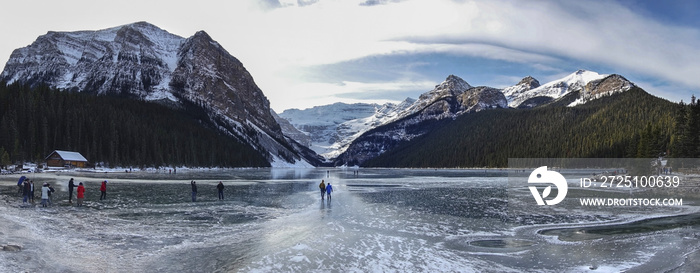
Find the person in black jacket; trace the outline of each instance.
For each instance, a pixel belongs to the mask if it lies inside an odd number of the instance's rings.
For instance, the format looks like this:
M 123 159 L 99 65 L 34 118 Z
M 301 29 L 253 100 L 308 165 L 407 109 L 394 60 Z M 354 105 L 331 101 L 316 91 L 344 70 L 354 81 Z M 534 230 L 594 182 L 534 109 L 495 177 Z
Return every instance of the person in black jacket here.
M 29 199 L 29 196 L 31 192 L 31 186 L 28 180 L 25 180 L 23 184 L 22 190 L 23 196 L 23 203 L 27 203 Z
M 68 184 L 69 199 L 69 203 L 73 204 L 72 203 L 72 197 L 75 185 L 74 183 L 74 179 L 72 178 L 71 178 Z
M 191 181 L 192 193 L 192 202 L 196 202 L 197 188 L 196 183 L 195 181 Z
M 224 187 L 224 186 L 222 182 L 220 181 L 218 185 L 217 186 L 219 200 L 223 200 L 224 198 L 224 193 L 223 195 Z

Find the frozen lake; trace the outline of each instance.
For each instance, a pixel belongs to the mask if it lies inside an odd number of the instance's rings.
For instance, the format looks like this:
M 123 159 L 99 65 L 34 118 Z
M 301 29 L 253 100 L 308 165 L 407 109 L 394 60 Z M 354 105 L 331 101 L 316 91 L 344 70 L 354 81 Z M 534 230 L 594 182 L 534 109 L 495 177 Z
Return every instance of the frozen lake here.
M 14 244 L 23 246 L 22 252 L 0 252 L 0 271 L 107 272 L 138 272 L 148 270 L 167 272 L 552 272 L 664 272 L 697 272 L 700 267 L 700 218 L 696 200 L 684 198 L 684 206 L 649 210 L 620 208 L 558 214 L 514 213 L 509 207 L 507 186 L 508 172 L 496 170 L 414 170 L 360 169 L 357 176 L 352 169 L 258 169 L 252 170 L 200 171 L 178 170 L 177 175 L 146 173 L 76 173 L 27 175 L 37 183 L 50 182 L 57 190 L 53 197 L 54 207 L 23 207 L 17 192 L 15 176 L 0 176 L 0 244 Z M 86 203 L 81 209 L 67 204 L 67 182 L 71 177 L 86 184 Z M 322 178 L 335 188 L 332 201 L 321 201 L 318 187 Z M 99 201 L 99 181 L 109 179 L 107 200 Z M 198 202 L 191 203 L 189 180 L 198 181 Z M 225 184 L 225 201 L 218 200 L 215 186 L 220 180 Z

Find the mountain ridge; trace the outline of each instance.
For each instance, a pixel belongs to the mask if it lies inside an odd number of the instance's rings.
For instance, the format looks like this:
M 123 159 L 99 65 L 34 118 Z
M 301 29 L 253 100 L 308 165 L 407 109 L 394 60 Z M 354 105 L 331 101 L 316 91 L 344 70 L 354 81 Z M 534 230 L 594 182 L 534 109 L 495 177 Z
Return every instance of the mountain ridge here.
M 674 103 L 652 96 L 637 86 L 625 92 L 612 93 L 584 104 L 568 107 L 569 103 L 553 104 L 527 109 L 499 109 L 460 116 L 453 122 L 441 124 L 428 133 L 411 140 L 399 143 L 394 148 L 363 162 L 363 167 L 412 167 L 416 168 L 459 167 L 507 167 L 507 158 L 547 158 L 596 157 L 607 158 L 630 157 L 653 157 L 662 152 L 666 152 L 672 144 L 671 136 L 676 108 Z M 381 127 L 374 130 L 382 131 Z M 572 97 L 578 94 L 570 93 Z
M 615 93 L 627 91 L 636 86 L 620 75 L 602 75 L 591 71 L 579 70 L 563 78 L 540 85 L 539 81 L 530 76 L 525 77 L 516 85 L 502 89 L 498 89 L 484 86 L 474 87 L 459 77 L 452 75 L 448 76 L 444 82 L 438 85 L 432 90 L 421 95 L 417 101 L 403 112 L 399 114 L 397 119 L 392 120 L 368 130 L 365 134 L 356 138 L 345 151 L 333 163 L 337 165 L 360 165 L 365 161 L 380 155 L 399 146 L 400 144 L 421 136 L 463 115 L 490 109 L 503 108 L 531 108 L 569 100 L 566 106 L 576 106 Z M 435 124 L 429 124 L 432 120 Z

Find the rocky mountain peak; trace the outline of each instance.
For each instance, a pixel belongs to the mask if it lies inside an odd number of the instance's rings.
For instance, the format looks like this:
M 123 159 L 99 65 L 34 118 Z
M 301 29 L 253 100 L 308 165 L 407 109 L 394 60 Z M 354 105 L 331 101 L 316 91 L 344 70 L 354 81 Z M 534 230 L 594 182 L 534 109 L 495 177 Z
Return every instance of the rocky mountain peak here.
M 435 87 L 434 91 L 446 91 L 454 93 L 460 93 L 472 87 L 466 81 L 459 77 L 454 75 L 449 75 L 443 82 Z
M 622 76 L 617 74 L 612 74 L 602 79 L 591 81 L 585 85 L 584 92 L 596 95 L 604 93 L 626 91 L 630 89 L 636 85 Z
M 578 98 L 568 106 L 573 106 L 585 103 L 591 100 L 614 94 L 627 91 L 636 86 L 636 85 L 620 75 L 616 74 L 611 74 L 601 79 L 593 80 L 587 83 L 581 91 Z
M 520 97 L 525 95 L 531 90 L 540 87 L 540 82 L 533 77 L 529 76 L 524 78 L 516 85 L 504 88 L 502 91 L 508 101 L 510 107 L 516 107 L 523 102 L 519 100 Z
M 436 85 L 434 89 L 428 92 L 424 93 L 420 95 L 418 100 L 412 107 L 411 111 L 417 111 L 426 106 L 434 102 L 447 97 L 455 97 L 461 94 L 472 86 L 470 85 L 460 77 L 453 75 L 449 75 L 440 85 Z
M 539 81 L 535 79 L 535 78 L 531 76 L 526 76 L 528 77 L 523 78 L 517 85 L 529 87 L 531 89 L 539 87 L 540 85 Z

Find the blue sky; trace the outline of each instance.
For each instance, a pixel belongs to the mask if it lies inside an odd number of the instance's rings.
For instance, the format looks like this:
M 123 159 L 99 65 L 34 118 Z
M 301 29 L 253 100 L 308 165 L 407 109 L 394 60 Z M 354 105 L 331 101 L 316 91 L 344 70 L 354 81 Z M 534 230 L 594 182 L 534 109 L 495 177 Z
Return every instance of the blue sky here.
M 692 94 L 700 95 L 700 53 L 700 4 L 696 1 L 642 1 L 630 0 L 608 1 L 394 0 L 284 0 L 192 1 L 127 0 L 116 3 L 81 0 L 61 1 L 16 1 L 4 4 L 0 16 L 0 32 L 4 38 L 0 46 L 0 63 L 4 64 L 13 49 L 26 46 L 48 31 L 96 30 L 145 20 L 179 36 L 189 37 L 199 30 L 205 30 L 232 54 L 241 60 L 278 112 L 291 108 L 303 108 L 336 102 L 396 102 L 430 90 L 452 73 L 474 85 L 484 85 L 501 88 L 516 84 L 522 78 L 529 75 L 544 83 L 567 75 L 581 68 L 607 74 L 621 74 L 653 94 L 673 101 L 688 100 Z

